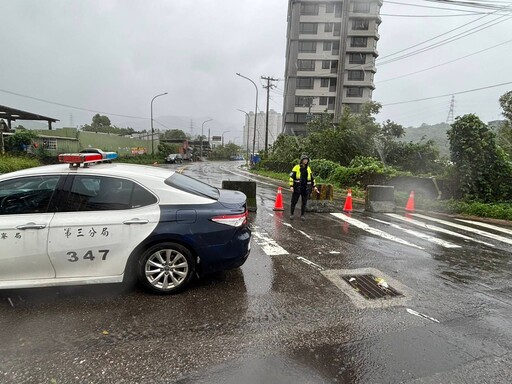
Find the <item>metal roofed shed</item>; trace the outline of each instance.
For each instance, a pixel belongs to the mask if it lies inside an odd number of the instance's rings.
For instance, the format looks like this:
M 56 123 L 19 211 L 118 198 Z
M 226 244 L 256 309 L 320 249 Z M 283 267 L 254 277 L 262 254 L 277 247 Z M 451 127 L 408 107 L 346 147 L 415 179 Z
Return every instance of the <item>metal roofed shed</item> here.
M 12 127 L 11 121 L 22 120 L 32 120 L 47 121 L 49 130 L 52 130 L 52 124 L 60 120 L 49 117 L 17 109 L 1 105 L 0 106 L 0 119 L 7 121 L 7 125 L 10 131 Z

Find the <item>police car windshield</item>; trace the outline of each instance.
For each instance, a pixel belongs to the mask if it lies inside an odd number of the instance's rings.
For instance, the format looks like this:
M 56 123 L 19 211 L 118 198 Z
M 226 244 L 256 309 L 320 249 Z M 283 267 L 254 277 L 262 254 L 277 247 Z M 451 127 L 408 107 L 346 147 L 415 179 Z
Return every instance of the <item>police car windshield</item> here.
M 218 200 L 220 194 L 218 189 L 205 183 L 179 173 L 175 173 L 164 181 L 166 184 L 178 189 L 201 196 L 205 196 L 213 199 Z

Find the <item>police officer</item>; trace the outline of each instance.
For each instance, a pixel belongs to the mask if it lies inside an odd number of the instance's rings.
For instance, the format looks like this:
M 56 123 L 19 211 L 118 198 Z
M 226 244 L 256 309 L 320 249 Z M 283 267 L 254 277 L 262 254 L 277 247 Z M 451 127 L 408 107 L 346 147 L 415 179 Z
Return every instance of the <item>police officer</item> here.
M 301 203 L 301 219 L 305 220 L 304 214 L 305 216 L 307 200 L 312 191 L 318 192 L 311 169 L 309 165 L 309 157 L 305 155 L 302 155 L 299 164 L 294 166 L 290 174 L 289 183 L 291 193 L 293 191 L 291 203 L 291 212 L 290 219 L 293 220 L 295 208 L 300 196 L 302 198 Z

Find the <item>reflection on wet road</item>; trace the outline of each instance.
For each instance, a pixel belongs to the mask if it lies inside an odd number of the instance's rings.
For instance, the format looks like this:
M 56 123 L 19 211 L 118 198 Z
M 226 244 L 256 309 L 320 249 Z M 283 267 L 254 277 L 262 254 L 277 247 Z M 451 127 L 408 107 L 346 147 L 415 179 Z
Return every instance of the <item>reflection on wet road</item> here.
M 288 218 L 290 193 L 283 188 L 285 212 L 273 212 L 278 182 L 248 174 L 235 162 L 206 162 L 180 165 L 184 173 L 217 186 L 224 180 L 252 180 L 257 182 L 257 211 L 249 213 L 253 235 L 251 255 L 242 268 L 196 281 L 189 291 L 170 297 L 152 296 L 129 287 L 105 286 L 2 292 L 0 298 L 0 382 L 54 382 L 244 383 L 512 383 L 512 299 L 511 226 L 438 216 L 426 213 L 406 217 L 402 214 L 368 214 L 357 208 L 349 217 L 340 211 L 334 213 L 307 213 L 305 222 Z M 384 276 L 403 285 L 407 304 L 355 306 L 346 293 L 326 278 L 326 274 L 371 269 L 381 281 Z

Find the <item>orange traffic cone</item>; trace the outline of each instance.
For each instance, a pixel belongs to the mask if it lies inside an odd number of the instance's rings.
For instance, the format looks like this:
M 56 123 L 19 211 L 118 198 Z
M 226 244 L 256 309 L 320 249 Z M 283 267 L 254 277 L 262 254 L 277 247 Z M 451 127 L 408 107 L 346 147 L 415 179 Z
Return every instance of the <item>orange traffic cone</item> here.
M 351 189 L 348 189 L 347 197 L 345 201 L 343 211 L 347 212 L 351 212 L 352 210 L 352 196 Z
M 282 188 L 280 187 L 278 187 L 275 203 L 273 210 L 276 211 L 284 211 L 284 209 L 282 197 Z
M 408 211 L 412 212 L 415 210 L 414 205 L 414 191 L 411 191 L 406 205 L 405 210 Z

